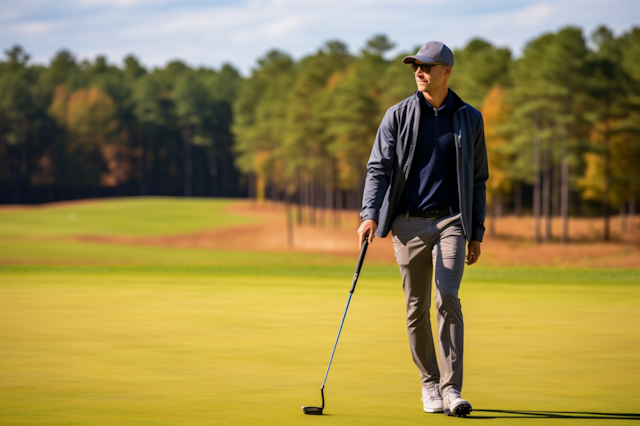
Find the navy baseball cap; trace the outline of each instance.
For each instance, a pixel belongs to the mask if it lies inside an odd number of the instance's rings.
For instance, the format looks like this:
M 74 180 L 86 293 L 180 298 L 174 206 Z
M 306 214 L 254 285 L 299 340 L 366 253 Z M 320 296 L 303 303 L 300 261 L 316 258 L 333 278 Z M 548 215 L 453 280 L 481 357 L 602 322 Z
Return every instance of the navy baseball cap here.
M 454 58 L 453 53 L 446 45 L 441 42 L 436 41 L 432 41 L 424 44 L 415 55 L 402 58 L 404 63 L 412 63 L 417 60 L 424 63 L 443 63 L 453 67 L 454 65 Z

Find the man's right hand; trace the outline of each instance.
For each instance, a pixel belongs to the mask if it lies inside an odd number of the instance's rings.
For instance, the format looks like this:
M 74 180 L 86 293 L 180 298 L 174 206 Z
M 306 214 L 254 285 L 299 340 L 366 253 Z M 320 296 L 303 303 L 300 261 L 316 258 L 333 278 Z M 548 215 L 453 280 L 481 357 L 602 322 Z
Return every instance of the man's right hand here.
M 359 249 L 361 248 L 366 236 L 369 235 L 368 241 L 370 245 L 375 237 L 375 233 L 377 229 L 377 224 L 375 220 L 371 219 L 366 219 L 368 220 L 363 221 L 357 231 L 359 239 Z

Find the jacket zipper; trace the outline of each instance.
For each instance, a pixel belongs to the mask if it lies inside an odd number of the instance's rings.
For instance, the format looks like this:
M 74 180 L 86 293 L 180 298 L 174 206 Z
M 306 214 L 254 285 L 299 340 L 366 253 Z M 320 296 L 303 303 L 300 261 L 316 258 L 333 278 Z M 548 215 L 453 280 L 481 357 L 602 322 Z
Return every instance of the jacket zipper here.
M 416 131 L 415 130 L 416 135 L 411 142 L 410 150 L 410 154 L 406 164 L 403 171 L 404 171 L 405 179 L 408 179 L 408 174 L 411 166 L 415 151 L 417 143 L 417 133 L 419 129 L 420 121 L 420 107 L 418 104 L 418 117 L 417 124 Z
M 463 229 L 463 231 L 467 237 L 467 240 L 469 240 L 470 236 L 465 228 L 464 220 L 463 222 L 462 217 L 462 211 L 461 188 L 462 184 L 460 180 L 460 175 L 459 152 L 459 147 L 461 150 L 461 135 L 455 133 L 456 165 L 456 169 L 458 184 L 458 189 L 459 205 L 461 217 L 461 222 Z M 466 108 L 466 106 L 463 106 L 455 112 L 454 117 L 458 114 L 461 110 Z

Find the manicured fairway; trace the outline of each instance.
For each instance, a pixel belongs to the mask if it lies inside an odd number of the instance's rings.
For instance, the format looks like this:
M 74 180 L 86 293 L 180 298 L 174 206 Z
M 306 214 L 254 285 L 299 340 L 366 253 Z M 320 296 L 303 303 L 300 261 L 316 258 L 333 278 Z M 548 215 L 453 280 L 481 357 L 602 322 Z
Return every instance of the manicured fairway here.
M 319 389 L 346 299 L 352 271 L 348 266 L 305 267 L 296 262 L 291 266 L 201 267 L 105 267 L 3 266 L 0 275 L 0 425 L 28 424 L 139 425 L 391 425 L 453 424 L 464 420 L 422 413 L 417 372 L 410 358 L 404 326 L 403 297 L 394 266 L 365 267 L 352 303 L 327 384 L 327 417 L 303 416 L 299 406 L 320 404 Z M 464 395 L 474 404 L 473 418 L 487 418 L 483 424 L 639 424 L 640 420 L 640 274 L 633 271 L 566 271 L 469 268 L 461 293 L 467 328 Z
M 134 237 L 171 235 L 260 222 L 259 218 L 230 213 L 231 200 L 200 200 L 150 197 L 0 211 L 0 425 L 443 425 L 465 421 L 421 411 L 419 376 L 409 353 L 404 320 L 404 304 L 397 266 L 366 260 L 327 383 L 325 417 L 303 416 L 300 405 L 320 405 L 319 390 L 347 297 L 357 253 L 352 258 L 308 253 L 239 251 L 98 243 L 74 238 L 80 236 Z M 475 406 L 471 418 L 490 424 L 640 425 L 640 270 L 495 268 L 475 266 L 466 269 L 461 292 L 466 330 L 464 394 Z

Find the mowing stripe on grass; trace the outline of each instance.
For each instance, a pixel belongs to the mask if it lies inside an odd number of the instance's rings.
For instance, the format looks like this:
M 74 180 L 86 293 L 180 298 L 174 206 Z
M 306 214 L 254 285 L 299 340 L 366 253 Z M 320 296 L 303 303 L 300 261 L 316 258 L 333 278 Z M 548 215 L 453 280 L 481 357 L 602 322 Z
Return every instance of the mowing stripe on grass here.
M 353 265 L 286 265 L 262 265 L 168 265 L 164 266 L 154 265 L 0 265 L 0 274 L 88 274 L 174 274 L 226 276 L 288 276 L 311 277 L 345 277 L 350 279 L 354 269 Z M 630 269 L 568 269 L 517 267 L 486 267 L 475 266 L 466 268 L 462 282 L 479 283 L 541 284 L 552 285 L 568 284 L 591 285 L 640 285 L 640 270 Z M 397 265 L 364 265 L 361 276 L 368 279 L 381 279 L 400 278 Z M 255 261 L 260 254 L 256 253 L 250 258 Z

